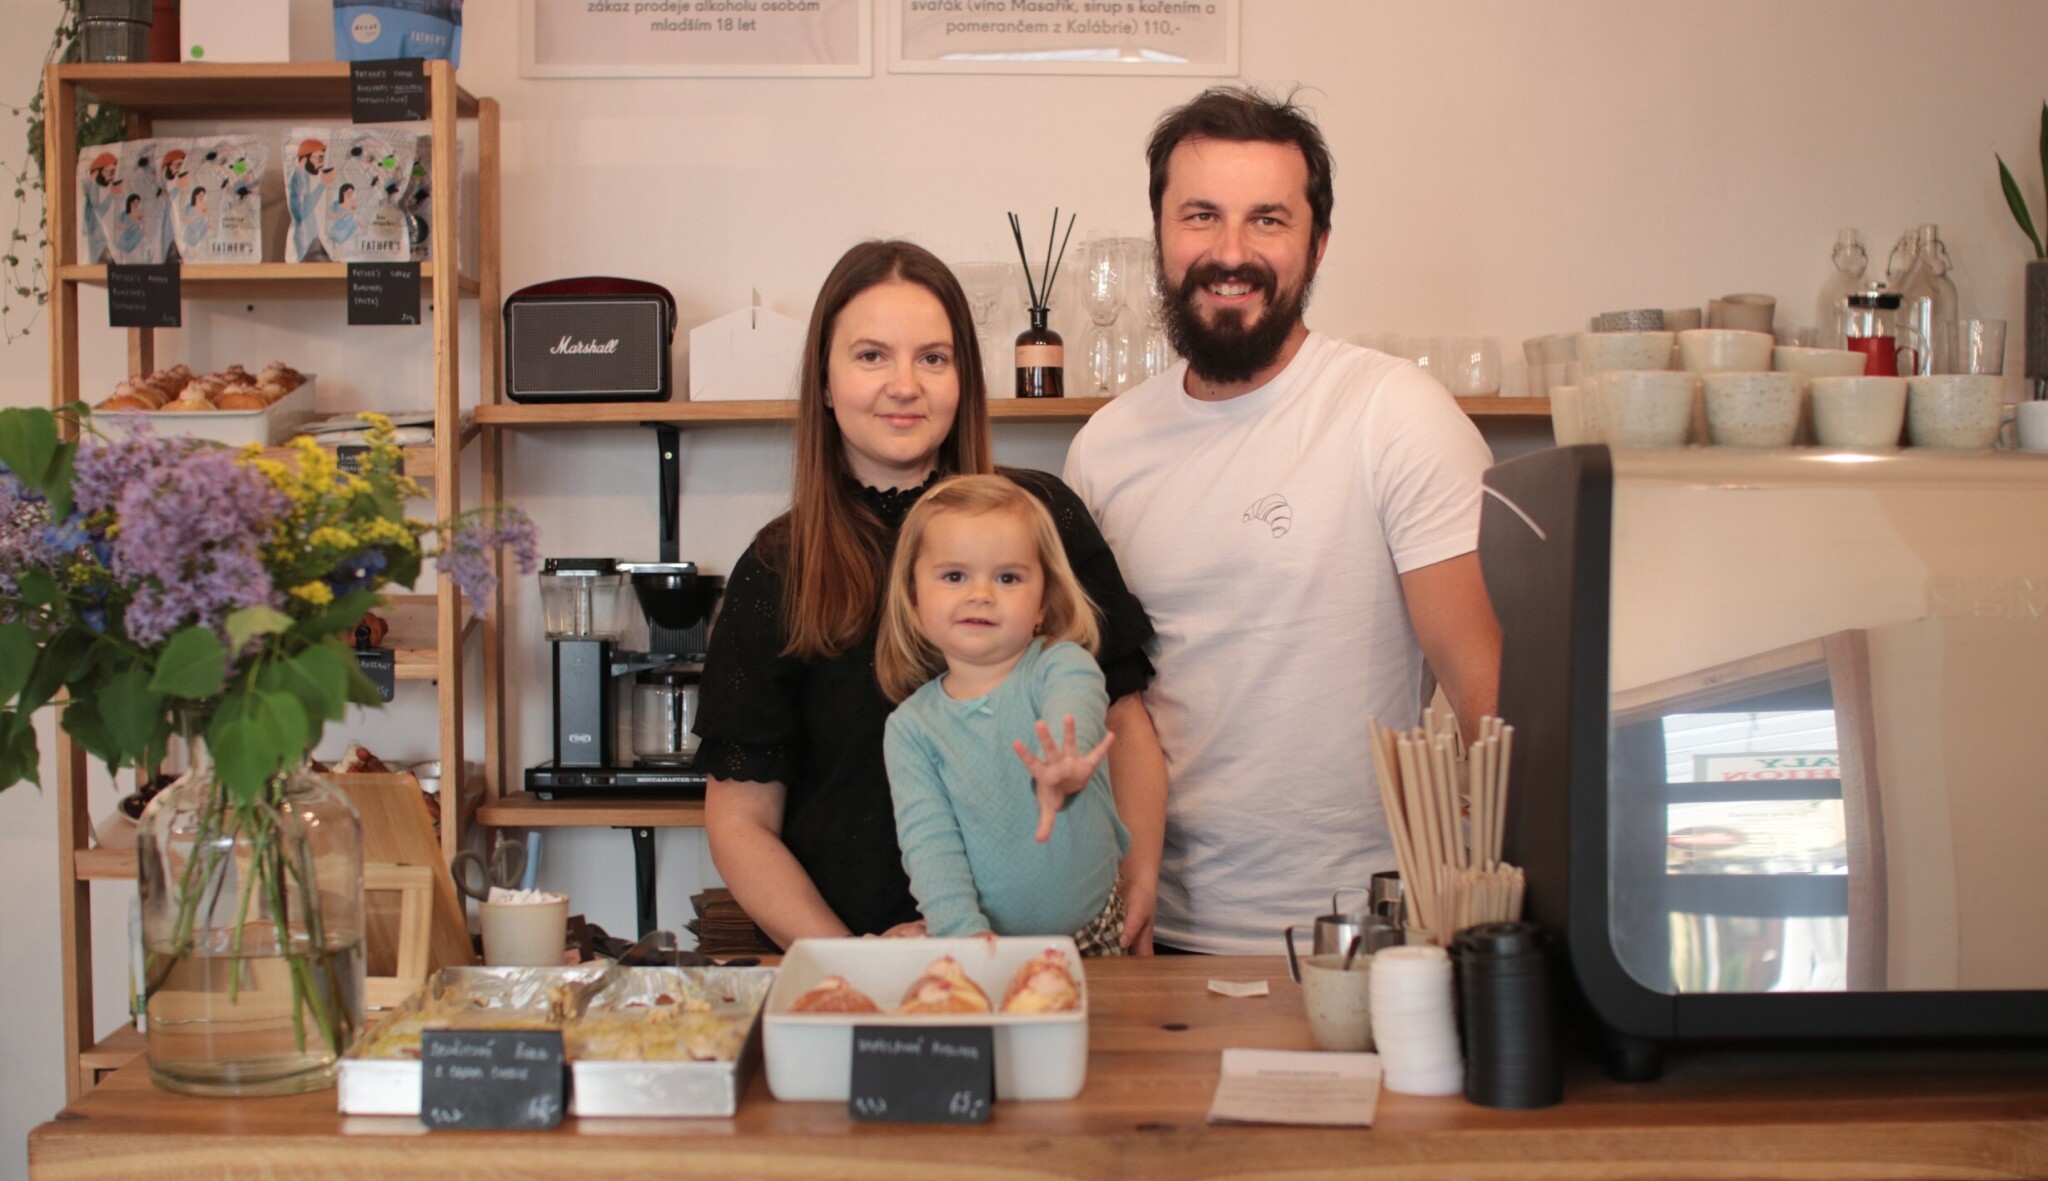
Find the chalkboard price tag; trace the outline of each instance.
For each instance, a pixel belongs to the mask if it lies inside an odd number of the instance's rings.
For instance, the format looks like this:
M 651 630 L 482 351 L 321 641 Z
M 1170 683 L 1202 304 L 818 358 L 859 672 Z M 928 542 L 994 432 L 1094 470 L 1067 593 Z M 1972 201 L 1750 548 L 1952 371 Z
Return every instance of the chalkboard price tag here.
M 399 58 L 351 62 L 351 119 L 356 123 L 417 121 L 429 118 L 429 90 L 423 60 Z
M 430 1030 L 422 1032 L 420 1116 L 429 1129 L 552 1129 L 560 1124 L 567 1106 L 567 1084 L 562 1037 L 559 1031 L 476 1031 Z
M 176 328 L 181 326 L 181 273 L 178 263 L 155 265 L 129 264 L 108 264 L 108 301 L 110 326 L 118 328 Z
M 421 321 L 421 264 L 413 262 L 351 263 L 347 266 L 347 323 L 352 326 L 371 325 L 418 325 Z
M 376 688 L 385 703 L 391 702 L 395 694 L 395 660 L 393 651 L 385 648 L 357 647 L 354 654 L 361 670 Z
M 855 1026 L 848 1106 L 850 1117 L 859 1122 L 939 1123 L 986 1123 L 994 1100 L 993 1031 L 990 1027 L 905 1027 Z
M 337 466 L 340 471 L 351 474 L 360 474 L 363 460 L 371 450 L 367 444 L 343 444 L 336 447 L 336 456 Z

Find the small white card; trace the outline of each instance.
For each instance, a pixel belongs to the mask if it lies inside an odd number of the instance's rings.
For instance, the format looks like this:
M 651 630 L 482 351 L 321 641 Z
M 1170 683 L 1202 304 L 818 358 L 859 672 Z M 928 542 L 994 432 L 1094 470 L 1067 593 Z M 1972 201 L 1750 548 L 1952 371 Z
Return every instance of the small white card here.
M 1265 980 L 1239 982 L 1211 978 L 1207 985 L 1209 991 L 1229 998 L 1242 999 L 1268 996 L 1270 991 L 1268 984 Z
M 1373 1121 L 1382 1074 L 1378 1054 L 1240 1049 L 1225 1049 L 1222 1054 L 1222 1073 L 1206 1120 L 1211 1123 L 1242 1123 L 1370 1127 Z

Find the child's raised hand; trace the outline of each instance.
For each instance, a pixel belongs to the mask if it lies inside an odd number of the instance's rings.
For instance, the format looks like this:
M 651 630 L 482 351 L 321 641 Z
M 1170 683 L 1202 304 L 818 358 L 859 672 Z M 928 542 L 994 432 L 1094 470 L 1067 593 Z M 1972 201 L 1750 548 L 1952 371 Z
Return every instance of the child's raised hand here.
M 1049 726 L 1042 719 L 1035 724 L 1043 756 L 1035 755 L 1021 739 L 1013 744 L 1020 761 L 1033 778 L 1040 814 L 1035 840 L 1043 844 L 1051 835 L 1057 813 L 1069 797 L 1083 789 L 1116 737 L 1112 731 L 1093 749 L 1083 754 L 1077 749 L 1076 728 L 1073 716 L 1064 717 L 1064 742 L 1055 745 Z

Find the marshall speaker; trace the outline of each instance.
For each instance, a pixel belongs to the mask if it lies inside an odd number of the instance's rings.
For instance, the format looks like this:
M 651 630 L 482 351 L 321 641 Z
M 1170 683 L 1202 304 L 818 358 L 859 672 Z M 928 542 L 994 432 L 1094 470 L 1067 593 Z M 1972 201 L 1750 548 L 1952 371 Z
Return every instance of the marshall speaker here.
M 671 350 L 677 319 L 675 299 L 665 288 L 641 280 L 596 276 L 551 281 L 522 288 L 506 299 L 504 308 L 506 392 L 512 401 L 527 403 L 655 401 L 669 400 L 672 388 Z

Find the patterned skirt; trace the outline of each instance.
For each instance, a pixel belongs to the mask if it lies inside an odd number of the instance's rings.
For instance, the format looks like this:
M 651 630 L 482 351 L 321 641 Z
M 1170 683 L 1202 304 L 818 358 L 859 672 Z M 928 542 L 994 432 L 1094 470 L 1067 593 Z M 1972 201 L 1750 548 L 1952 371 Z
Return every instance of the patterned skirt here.
M 1113 885 L 1109 899 L 1101 911 L 1073 936 L 1082 956 L 1119 956 L 1127 954 L 1121 944 L 1125 913 L 1125 905 L 1119 887 Z

